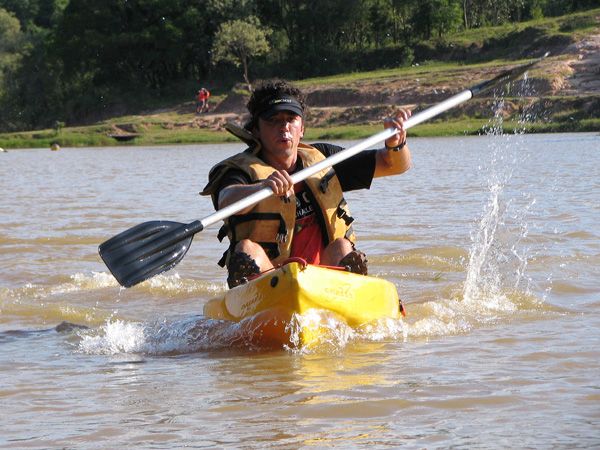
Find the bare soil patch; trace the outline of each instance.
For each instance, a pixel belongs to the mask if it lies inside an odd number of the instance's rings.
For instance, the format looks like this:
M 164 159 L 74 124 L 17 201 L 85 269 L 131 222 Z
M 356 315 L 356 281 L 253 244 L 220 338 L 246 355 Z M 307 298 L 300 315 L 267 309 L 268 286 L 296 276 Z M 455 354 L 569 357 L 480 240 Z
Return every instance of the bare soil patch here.
M 378 123 L 382 118 L 391 114 L 396 107 L 420 108 L 439 102 L 460 91 L 479 82 L 492 78 L 499 73 L 514 66 L 505 65 L 488 68 L 459 67 L 451 69 L 444 73 L 426 74 L 396 78 L 361 81 L 341 86 L 315 86 L 305 90 L 309 106 L 306 125 L 316 127 Z M 554 48 L 551 56 L 539 64 L 527 82 L 530 95 L 535 97 L 600 96 L 600 34 L 596 34 L 562 48 Z M 172 126 L 197 127 L 220 130 L 227 121 L 245 122 L 248 118 L 245 106 L 247 99 L 237 92 L 233 92 L 208 113 L 197 115 L 192 119 Z M 489 113 L 489 102 L 473 102 L 461 108 L 460 114 L 471 116 Z M 178 108 L 179 113 L 189 114 L 193 107 L 191 103 Z M 518 109 L 518 105 L 509 105 L 508 112 Z M 518 85 L 515 91 L 519 92 Z

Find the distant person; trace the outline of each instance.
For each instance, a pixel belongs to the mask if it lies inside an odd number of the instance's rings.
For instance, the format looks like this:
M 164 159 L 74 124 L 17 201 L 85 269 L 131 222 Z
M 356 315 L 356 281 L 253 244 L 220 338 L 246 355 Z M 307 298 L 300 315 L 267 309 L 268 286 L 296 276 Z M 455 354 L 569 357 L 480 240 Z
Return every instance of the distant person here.
M 351 217 L 342 192 L 369 188 L 373 178 L 401 174 L 411 167 L 411 159 L 402 123 L 411 116 L 410 111 L 401 109 L 383 122 L 385 128 L 395 127 L 398 131 L 385 141 L 385 148 L 365 151 L 335 165 L 332 170 L 321 172 L 296 185 L 292 182 L 290 175 L 341 150 L 339 146 L 322 143 L 307 145 L 301 142 L 305 129 L 305 96 L 301 91 L 282 79 L 263 82 L 253 93 L 247 105 L 250 115 L 244 131 L 235 134 L 250 146 L 246 150 L 219 163 L 211 169 L 208 183 L 201 194 L 211 195 L 216 209 L 221 209 L 266 187 L 271 188 L 275 195 L 241 211 L 228 219 L 219 235 L 229 237 L 231 244 L 219 264 L 228 268 L 228 285 L 233 287 L 256 275 L 269 269 L 291 257 L 301 257 L 311 264 L 340 266 L 354 273 L 367 274 L 367 262 L 365 254 L 356 249 Z
M 203 87 L 198 91 L 197 96 L 196 112 L 197 114 L 201 114 L 203 112 L 208 112 L 209 108 L 209 101 L 210 93 L 207 89 Z

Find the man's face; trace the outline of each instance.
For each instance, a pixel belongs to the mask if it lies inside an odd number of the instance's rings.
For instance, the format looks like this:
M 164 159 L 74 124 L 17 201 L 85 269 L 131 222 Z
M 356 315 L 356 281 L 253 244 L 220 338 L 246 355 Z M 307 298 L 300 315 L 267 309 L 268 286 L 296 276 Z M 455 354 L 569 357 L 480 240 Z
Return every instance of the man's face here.
M 281 160 L 295 154 L 300 140 L 303 136 L 304 130 L 304 125 L 302 117 L 294 113 L 286 111 L 281 111 L 266 119 L 260 118 L 257 131 L 258 137 L 262 143 L 263 151 L 269 162 L 273 162 L 269 159 Z

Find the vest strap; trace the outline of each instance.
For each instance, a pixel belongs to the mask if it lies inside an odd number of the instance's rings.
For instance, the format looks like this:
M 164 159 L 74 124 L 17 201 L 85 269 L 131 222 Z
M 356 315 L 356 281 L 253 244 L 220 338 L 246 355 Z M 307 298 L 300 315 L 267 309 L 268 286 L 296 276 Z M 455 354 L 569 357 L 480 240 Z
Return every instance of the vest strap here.
M 354 222 L 354 218 L 349 215 L 347 210 L 345 208 L 347 204 L 345 200 L 346 199 L 342 199 L 338 205 L 336 212 L 337 217 L 343 220 L 347 226 Z
M 329 185 L 330 180 L 336 175 L 334 170 L 332 169 L 334 168 L 330 168 L 328 172 L 324 175 L 319 184 L 319 188 L 323 194 L 325 194 Z
M 229 231 L 229 227 L 225 224 L 220 227 L 220 228 L 217 235 L 219 242 L 222 242 L 223 240 L 227 235 Z

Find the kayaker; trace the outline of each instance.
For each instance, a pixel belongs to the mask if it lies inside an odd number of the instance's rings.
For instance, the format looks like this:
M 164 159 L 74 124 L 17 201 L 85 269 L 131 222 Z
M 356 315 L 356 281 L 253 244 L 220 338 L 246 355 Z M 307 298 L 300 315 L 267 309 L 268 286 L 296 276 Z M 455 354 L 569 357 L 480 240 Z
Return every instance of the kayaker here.
M 301 257 L 309 263 L 344 267 L 351 272 L 367 274 L 367 260 L 365 254 L 355 248 L 355 236 L 351 225 L 353 221 L 342 192 L 360 189 L 369 189 L 373 178 L 404 173 L 411 167 L 411 158 L 402 124 L 411 115 L 410 111 L 401 109 L 392 117 L 384 120 L 384 128 L 395 127 L 400 131 L 385 141 L 385 148 L 365 151 L 337 164 L 333 168 L 317 174 L 294 186 L 289 175 L 343 149 L 339 146 L 323 143 L 308 145 L 301 143 L 305 129 L 306 102 L 304 94 L 288 82 L 281 80 L 268 80 L 259 85 L 252 94 L 247 106 L 250 118 L 243 128 L 227 128 L 248 144 L 246 150 L 219 163 L 211 169 L 208 183 L 201 194 L 211 195 L 215 209 L 221 209 L 265 187 L 271 188 L 275 195 L 228 218 L 218 234 L 221 241 L 227 235 L 231 243 L 219 264 L 228 268 L 228 285 L 233 287 L 242 283 L 252 276 L 270 269 L 291 257 Z

